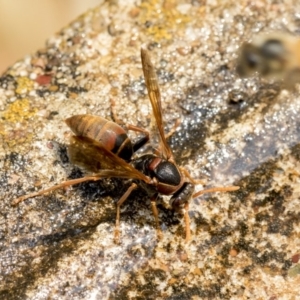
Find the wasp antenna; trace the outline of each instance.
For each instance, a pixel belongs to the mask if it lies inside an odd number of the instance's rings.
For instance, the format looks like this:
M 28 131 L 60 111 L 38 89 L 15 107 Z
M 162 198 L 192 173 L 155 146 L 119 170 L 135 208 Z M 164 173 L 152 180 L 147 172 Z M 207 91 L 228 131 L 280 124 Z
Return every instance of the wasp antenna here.
M 226 187 L 216 187 L 208 189 L 205 189 L 198 192 L 193 195 L 193 198 L 197 198 L 199 196 L 203 194 L 215 192 L 229 192 L 239 190 L 240 187 L 238 186 L 228 186 Z

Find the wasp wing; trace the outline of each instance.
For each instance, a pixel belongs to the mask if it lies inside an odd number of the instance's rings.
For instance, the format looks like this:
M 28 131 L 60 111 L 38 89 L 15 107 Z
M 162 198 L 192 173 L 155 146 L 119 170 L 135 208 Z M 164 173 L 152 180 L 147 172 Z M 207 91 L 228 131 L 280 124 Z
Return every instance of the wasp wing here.
M 150 182 L 150 179 L 142 173 L 137 170 L 131 165 L 110 151 L 105 148 L 102 144 L 94 140 L 87 137 L 77 136 L 72 136 L 70 140 L 70 144 L 68 149 L 68 153 L 70 160 L 72 163 L 82 167 L 91 172 L 96 173 L 96 175 L 103 177 L 109 177 L 128 178 L 141 180 L 148 183 Z
M 168 144 L 167 144 L 165 135 L 162 115 L 161 98 L 158 82 L 155 70 L 153 65 L 151 62 L 150 57 L 147 50 L 141 48 L 141 57 L 145 82 L 147 87 L 148 93 L 151 103 L 159 134 L 161 143 L 161 149 L 163 157 L 168 160 L 173 157 L 172 152 Z

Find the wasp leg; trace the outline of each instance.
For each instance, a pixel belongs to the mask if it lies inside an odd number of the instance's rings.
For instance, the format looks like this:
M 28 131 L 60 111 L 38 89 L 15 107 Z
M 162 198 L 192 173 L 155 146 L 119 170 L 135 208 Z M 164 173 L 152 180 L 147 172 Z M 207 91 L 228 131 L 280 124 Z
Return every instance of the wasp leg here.
M 137 188 L 137 184 L 133 183 L 131 185 L 119 200 L 118 200 L 116 208 L 116 222 L 114 236 L 115 243 L 117 243 L 118 245 L 119 241 L 120 229 L 119 230 L 120 224 L 120 207 L 125 201 L 129 196 L 133 190 Z
M 135 152 L 141 148 L 143 146 L 149 141 L 150 137 L 149 131 L 147 131 L 147 130 L 134 125 L 128 124 L 126 124 L 126 128 L 129 130 L 130 130 L 142 133 L 145 135 L 140 137 L 134 142 L 133 147 L 133 151 Z
M 13 199 L 12 206 L 14 206 L 27 199 L 42 195 L 55 190 L 69 186 L 75 185 L 83 182 L 90 181 L 96 181 L 101 179 L 101 177 L 96 175 L 94 176 L 88 176 L 76 179 L 65 181 L 59 184 L 53 186 L 49 188 L 36 192 L 26 195 L 20 197 L 14 200 Z
M 189 170 L 187 170 L 183 167 L 179 167 L 180 170 L 185 176 L 186 177 L 190 180 L 190 182 L 196 185 L 198 184 L 205 185 L 206 183 L 205 181 L 198 179 L 196 179 L 192 178 L 188 171 Z
M 176 131 L 176 130 L 181 123 L 181 119 L 179 118 L 177 119 L 176 119 L 175 123 L 171 129 L 165 136 L 166 140 L 167 139 L 173 135 Z
M 129 130 L 130 130 L 142 133 L 145 135 L 141 137 L 134 143 L 133 148 L 134 152 L 136 152 L 138 150 L 148 142 L 150 138 L 150 135 L 148 130 L 144 129 L 134 125 L 128 124 L 126 124 L 125 127 Z M 166 135 L 166 139 L 173 135 L 177 128 L 180 124 L 181 123 L 180 119 L 177 119 L 175 124 L 169 133 Z M 155 153 L 155 154 L 159 155 L 161 154 L 161 150 L 158 149 L 154 149 Z
M 127 128 L 125 129 L 135 131 L 141 133 L 145 134 L 144 135 L 144 136 L 138 138 L 137 141 L 134 142 L 133 147 L 133 152 L 135 152 L 141 148 L 143 146 L 149 141 L 150 137 L 149 131 L 147 130 L 131 124 L 126 124 L 121 120 L 119 119 L 115 110 L 115 106 L 116 106 L 115 100 L 111 99 L 110 98 L 111 106 L 111 112 L 113 121 L 121 126 Z
M 191 237 L 190 226 L 190 218 L 188 213 L 189 211 L 189 205 L 187 202 L 185 205 L 184 219 L 185 221 L 186 235 L 185 242 L 188 242 L 189 241 Z
M 155 198 L 154 196 L 152 200 L 151 198 L 151 204 L 152 210 L 155 220 L 156 227 L 157 233 L 158 240 L 159 239 L 163 238 L 162 237 L 162 233 L 160 227 L 158 215 L 158 212 L 156 202 L 156 197 L 157 199 L 156 195 Z
M 119 119 L 117 115 L 115 107 L 116 107 L 116 103 L 114 99 L 110 98 L 111 106 L 111 116 L 114 122 L 120 125 L 124 125 L 124 122 Z

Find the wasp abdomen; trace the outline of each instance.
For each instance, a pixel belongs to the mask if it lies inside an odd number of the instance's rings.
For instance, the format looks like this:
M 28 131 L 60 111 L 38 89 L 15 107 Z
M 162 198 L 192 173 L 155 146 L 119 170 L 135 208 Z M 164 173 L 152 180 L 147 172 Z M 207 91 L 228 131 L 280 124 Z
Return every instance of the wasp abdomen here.
M 75 115 L 65 120 L 66 124 L 68 125 L 75 135 L 87 137 L 95 140 L 101 143 L 107 149 L 114 153 L 125 160 L 130 160 L 133 152 L 132 144 L 127 134 L 123 128 L 117 124 L 104 118 L 98 116 L 88 115 Z

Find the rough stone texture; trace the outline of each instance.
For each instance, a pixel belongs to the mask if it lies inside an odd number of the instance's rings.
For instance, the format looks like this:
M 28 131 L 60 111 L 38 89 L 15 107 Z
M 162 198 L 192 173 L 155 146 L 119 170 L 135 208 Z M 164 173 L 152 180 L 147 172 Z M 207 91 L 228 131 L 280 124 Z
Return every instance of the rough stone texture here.
M 261 31 L 284 30 L 297 34 L 299 30 L 299 1 L 225 1 L 164 1 L 153 0 L 144 2 L 134 1 L 108 1 L 80 17 L 49 40 L 44 48 L 16 63 L 0 77 L 0 199 L 0 299 L 299 299 L 299 254 L 300 250 L 299 201 L 300 134 L 299 119 L 300 108 L 299 89 L 292 91 L 281 90 L 278 85 L 257 78 L 241 79 L 234 73 L 238 46 Z M 82 172 L 68 161 L 66 150 L 70 131 L 62 120 L 75 114 L 90 113 L 111 119 L 111 98 L 116 102 L 115 108 L 118 118 L 125 122 L 138 125 L 147 129 L 151 129 L 151 110 L 141 71 L 140 50 L 141 45 L 149 49 L 157 70 L 162 93 L 164 117 L 167 131 L 171 129 L 176 119 L 181 118 L 181 124 L 169 140 L 179 165 L 184 165 L 194 178 L 201 178 L 207 187 L 234 184 L 242 188 L 234 193 L 210 194 L 193 201 L 190 206 L 191 227 L 193 235 L 190 243 L 184 244 L 184 223 L 181 217 L 160 204 L 159 215 L 163 232 L 163 240 L 157 241 L 149 200 L 142 191 L 135 192 L 124 204 L 121 215 L 121 245 L 114 245 L 113 238 L 115 215 L 115 203 L 126 189 L 128 182 L 118 179 L 82 184 L 73 188 L 27 200 L 16 207 L 11 206 L 12 200 L 20 195 L 51 186 L 64 180 L 81 176 Z

